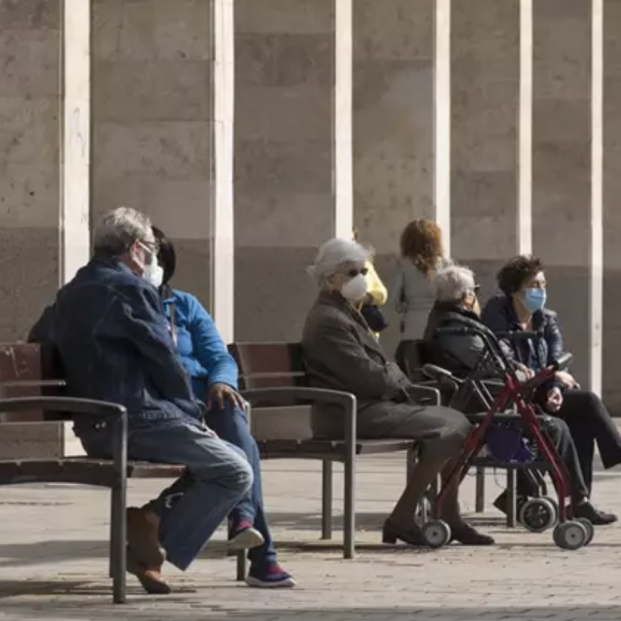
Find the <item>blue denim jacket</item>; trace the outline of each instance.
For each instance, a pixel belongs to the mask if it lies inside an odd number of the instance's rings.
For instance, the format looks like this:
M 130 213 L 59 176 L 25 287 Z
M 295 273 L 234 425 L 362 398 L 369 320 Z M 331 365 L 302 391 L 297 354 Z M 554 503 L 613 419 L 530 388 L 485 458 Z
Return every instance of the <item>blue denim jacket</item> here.
M 57 348 L 67 381 L 67 391 L 72 396 L 106 400 L 124 405 L 128 409 L 130 427 L 157 424 L 167 420 L 189 417 L 196 419 L 202 416 L 202 405 L 194 399 L 188 377 L 176 352 L 158 292 L 147 281 L 137 276 L 119 260 L 95 257 L 77 273 L 74 279 L 59 291 L 54 305 L 46 310 L 43 316 L 31 331 L 30 340 L 51 343 Z M 92 428 L 92 422 L 76 416 L 76 432 L 79 436 Z

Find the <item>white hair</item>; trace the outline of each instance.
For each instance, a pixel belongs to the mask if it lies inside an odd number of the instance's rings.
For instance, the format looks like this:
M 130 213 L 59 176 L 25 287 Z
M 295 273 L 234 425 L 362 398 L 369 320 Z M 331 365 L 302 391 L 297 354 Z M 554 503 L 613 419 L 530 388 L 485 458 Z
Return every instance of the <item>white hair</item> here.
M 120 207 L 105 214 L 96 225 L 93 236 L 95 254 L 102 254 L 116 256 L 123 254 L 135 241 L 147 239 L 152 236 L 151 221 L 146 215 L 132 208 Z
M 473 271 L 464 266 L 451 265 L 436 271 L 432 282 L 434 287 L 436 300 L 442 302 L 459 302 L 468 294 L 475 293 L 475 280 Z
M 340 238 L 333 238 L 320 246 L 314 264 L 307 269 L 308 272 L 320 285 L 325 283 L 326 279 L 338 272 L 340 267 L 348 263 L 366 263 L 372 256 L 372 250 L 364 246 L 353 240 Z

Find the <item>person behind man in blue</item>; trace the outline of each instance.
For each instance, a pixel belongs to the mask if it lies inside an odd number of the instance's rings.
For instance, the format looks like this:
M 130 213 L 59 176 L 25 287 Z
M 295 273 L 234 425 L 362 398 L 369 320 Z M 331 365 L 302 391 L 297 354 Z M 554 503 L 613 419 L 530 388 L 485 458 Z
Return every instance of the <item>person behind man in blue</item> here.
M 30 340 L 51 343 L 57 350 L 66 375 L 67 391 L 71 396 L 104 400 L 124 405 L 128 412 L 128 455 L 130 459 L 187 465 L 188 473 L 143 508 L 128 508 L 128 567 L 149 593 L 168 593 L 171 589 L 160 573 L 165 559 L 181 570 L 187 569 L 222 522 L 252 488 L 253 472 L 243 452 L 221 439 L 201 421 L 205 406 L 195 399 L 188 377 L 176 351 L 158 292 L 151 282 L 157 263 L 158 244 L 153 235 L 149 218 L 134 209 L 120 207 L 104 216 L 94 229 L 94 256 L 59 293 L 31 331 Z M 111 434 L 109 428 L 91 419 L 76 417 L 74 429 L 89 456 L 107 458 L 111 456 Z M 239 528 L 230 541 L 232 549 L 244 549 L 263 542 L 254 529 Z M 217 398 L 212 408 L 220 408 Z
M 260 535 L 262 544 L 249 550 L 250 570 L 246 581 L 250 586 L 263 587 L 293 587 L 296 581 L 278 564 L 263 505 L 259 451 L 250 431 L 243 400 L 238 393 L 238 367 L 228 351 L 210 315 L 195 296 L 172 288 L 168 285 L 176 270 L 176 254 L 173 244 L 159 228 L 153 226 L 153 232 L 159 247 L 158 258 L 159 270 L 153 273 L 152 284 L 159 289 L 170 325 L 172 337 L 175 343 L 182 363 L 191 379 L 194 395 L 207 404 L 206 424 L 222 438 L 243 450 L 253 468 L 254 482 L 251 494 L 245 497 L 230 514 L 229 522 L 232 533 L 245 529 L 256 529 Z

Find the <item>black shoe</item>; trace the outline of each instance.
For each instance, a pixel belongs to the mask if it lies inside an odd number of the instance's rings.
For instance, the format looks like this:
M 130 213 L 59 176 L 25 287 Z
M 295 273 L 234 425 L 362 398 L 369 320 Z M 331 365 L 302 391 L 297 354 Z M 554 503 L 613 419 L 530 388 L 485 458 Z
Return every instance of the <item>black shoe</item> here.
M 509 495 L 506 489 L 499 495 L 493 503 L 493 506 L 505 515 L 508 515 L 509 499 Z M 526 501 L 527 503 L 528 497 L 519 495 L 516 498 L 516 516 L 518 516 L 521 508 Z
M 427 545 L 423 537 L 421 530 L 414 524 L 407 529 L 405 529 L 395 524 L 388 518 L 384 523 L 382 534 L 382 543 L 395 544 L 398 540 L 413 546 L 425 546 Z
M 495 541 L 491 536 L 480 533 L 474 528 L 465 522 L 461 522 L 460 524 L 451 527 L 451 541 L 457 541 L 463 545 L 472 546 L 483 546 L 494 545 Z
M 618 521 L 617 515 L 609 513 L 606 513 L 597 509 L 589 502 L 585 502 L 575 507 L 574 512 L 574 516 L 577 518 L 587 518 L 594 526 L 599 525 L 608 525 Z

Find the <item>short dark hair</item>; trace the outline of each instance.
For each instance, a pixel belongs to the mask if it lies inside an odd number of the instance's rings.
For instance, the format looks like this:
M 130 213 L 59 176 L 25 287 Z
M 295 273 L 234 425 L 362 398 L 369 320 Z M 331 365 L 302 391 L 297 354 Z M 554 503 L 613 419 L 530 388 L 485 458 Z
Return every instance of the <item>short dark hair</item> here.
M 174 246 L 171 240 L 166 237 L 162 230 L 155 226 L 152 226 L 153 233 L 159 245 L 158 257 L 158 263 L 164 269 L 163 284 L 167 285 L 174 275 L 176 268 L 176 254 Z
M 499 287 L 504 294 L 510 295 L 519 291 L 527 280 L 544 270 L 543 262 L 537 257 L 532 255 L 519 255 L 509 260 L 500 270 L 497 275 L 497 282 Z

